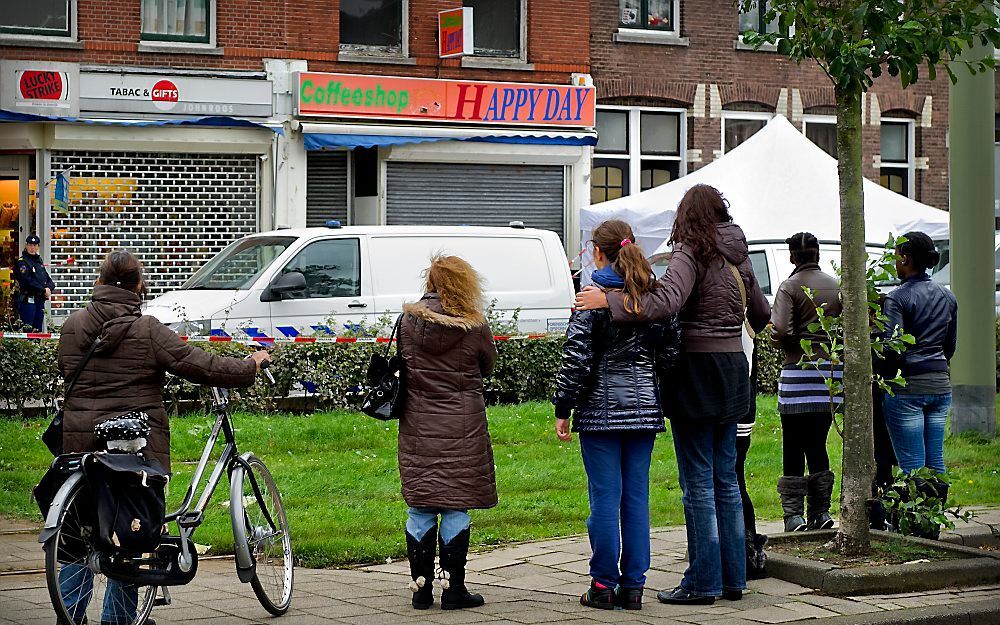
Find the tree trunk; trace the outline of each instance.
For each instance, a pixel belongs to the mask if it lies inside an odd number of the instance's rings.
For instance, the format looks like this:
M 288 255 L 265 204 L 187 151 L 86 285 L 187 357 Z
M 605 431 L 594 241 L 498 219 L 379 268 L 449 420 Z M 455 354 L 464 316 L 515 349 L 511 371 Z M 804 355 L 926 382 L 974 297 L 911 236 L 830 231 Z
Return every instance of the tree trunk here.
M 837 118 L 838 165 L 840 200 L 842 260 L 842 284 L 844 344 L 844 392 L 843 449 L 841 499 L 841 525 L 834 543 L 839 552 L 852 554 L 867 553 L 871 546 L 866 502 L 870 496 L 874 475 L 872 398 L 872 366 L 866 280 L 866 264 L 867 260 L 862 179 L 861 86 L 844 87 L 836 86 Z

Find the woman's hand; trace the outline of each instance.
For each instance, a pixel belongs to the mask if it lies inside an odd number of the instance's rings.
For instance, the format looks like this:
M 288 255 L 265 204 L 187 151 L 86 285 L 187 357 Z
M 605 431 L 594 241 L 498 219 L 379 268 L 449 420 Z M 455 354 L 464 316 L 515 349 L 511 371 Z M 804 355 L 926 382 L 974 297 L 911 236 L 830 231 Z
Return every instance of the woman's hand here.
M 261 370 L 261 366 L 263 362 L 268 362 L 271 360 L 268 352 L 263 350 L 252 353 L 250 357 L 255 363 L 258 374 Z
M 575 304 L 576 310 L 588 310 L 604 308 L 608 308 L 609 306 L 605 291 L 599 288 L 592 286 L 587 286 L 580 292 L 576 294 Z
M 567 442 L 572 439 L 572 435 L 570 432 L 570 419 L 557 419 L 555 428 L 557 436 L 561 441 Z

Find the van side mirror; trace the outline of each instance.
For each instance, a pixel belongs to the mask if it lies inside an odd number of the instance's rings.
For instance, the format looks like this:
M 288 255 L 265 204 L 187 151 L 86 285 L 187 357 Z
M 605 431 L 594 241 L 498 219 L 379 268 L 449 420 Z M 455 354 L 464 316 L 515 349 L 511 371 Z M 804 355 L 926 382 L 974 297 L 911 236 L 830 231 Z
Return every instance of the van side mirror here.
M 285 294 L 301 291 L 303 291 L 307 288 L 307 284 L 304 275 L 297 271 L 292 271 L 282 275 L 272 282 L 269 286 L 262 294 L 261 301 L 280 301 Z

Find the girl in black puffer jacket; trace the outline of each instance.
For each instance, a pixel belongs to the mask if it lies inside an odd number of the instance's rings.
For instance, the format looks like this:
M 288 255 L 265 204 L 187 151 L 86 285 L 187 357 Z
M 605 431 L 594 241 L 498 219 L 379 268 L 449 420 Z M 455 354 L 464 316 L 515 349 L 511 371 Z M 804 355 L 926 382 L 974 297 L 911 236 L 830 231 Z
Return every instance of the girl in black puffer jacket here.
M 590 565 L 592 581 L 590 590 L 581 597 L 581 603 L 587 607 L 640 609 L 645 576 L 650 564 L 649 473 L 655 434 L 665 430 L 658 381 L 674 364 L 680 347 L 679 324 L 675 318 L 650 324 L 612 324 L 609 309 L 576 311 L 570 319 L 554 400 L 558 438 L 570 441 L 570 417 L 572 412 L 572 430 L 579 433 L 584 464 L 587 473 L 591 513 L 587 523 L 593 552 Z M 592 275 L 594 282 L 603 288 L 624 291 L 626 307 L 637 310 L 640 296 L 656 287 L 652 270 L 641 249 L 635 244 L 631 228 L 623 221 L 609 220 L 593 230 L 594 261 L 598 268 Z

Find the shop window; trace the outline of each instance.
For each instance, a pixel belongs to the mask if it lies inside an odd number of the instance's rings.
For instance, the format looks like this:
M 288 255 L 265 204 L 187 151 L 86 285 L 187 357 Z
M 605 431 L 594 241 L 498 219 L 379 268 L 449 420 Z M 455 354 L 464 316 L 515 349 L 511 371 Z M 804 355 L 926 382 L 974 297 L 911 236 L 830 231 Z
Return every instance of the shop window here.
M 678 32 L 679 0 L 619 0 L 619 27 L 626 29 L 645 29 L 657 31 Z
M 686 122 L 684 112 L 675 110 L 633 107 L 608 107 L 597 110 L 598 143 L 595 149 L 592 177 L 592 203 L 600 202 L 647 190 L 674 180 L 684 174 L 683 148 L 686 144 L 685 131 Z
M 880 155 L 880 184 L 885 187 L 895 192 L 908 197 L 913 197 L 914 168 L 914 154 L 913 137 L 914 125 L 912 120 L 889 120 L 883 119 L 881 124 Z
M 524 6 L 522 0 L 464 0 L 464 6 L 473 8 L 474 47 L 476 56 L 518 58 L 522 56 L 522 10 Z
M 740 113 L 738 114 L 727 114 L 723 119 L 723 143 L 724 153 L 727 153 L 744 142 L 763 128 L 772 115 L 765 113 L 754 114 Z
M 295 256 L 291 262 L 282 270 L 282 274 L 294 271 L 302 273 L 305 278 L 307 286 L 305 292 L 293 295 L 294 298 L 312 298 L 355 297 L 360 296 L 361 288 L 359 239 L 332 239 L 315 242 L 309 245 Z
M 211 35 L 213 27 L 211 13 L 213 0 L 142 0 L 141 6 L 142 40 L 210 44 L 212 39 Z
M 752 8 L 746 9 L 741 6 L 739 17 L 739 29 L 740 33 L 751 31 L 761 33 L 778 33 L 780 28 L 778 14 L 770 21 L 767 20 L 767 14 L 770 8 L 770 2 L 767 0 L 759 0 Z
M 3 8 L 0 12 L 0 33 L 5 34 L 72 38 L 76 0 L 41 0 L 21 1 L 15 0 L 3 3 Z
M 835 159 L 838 158 L 836 122 L 835 118 L 821 117 L 815 118 L 806 118 L 804 122 L 804 132 L 807 138 Z
M 340 45 L 342 50 L 371 51 L 398 54 L 403 51 L 403 26 L 404 0 L 340 0 Z

